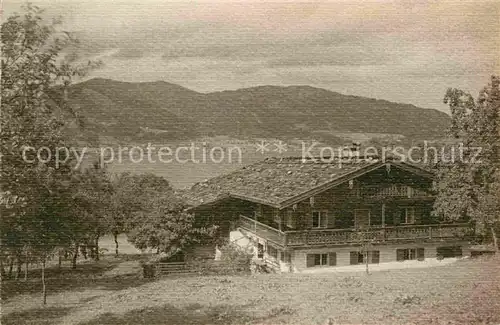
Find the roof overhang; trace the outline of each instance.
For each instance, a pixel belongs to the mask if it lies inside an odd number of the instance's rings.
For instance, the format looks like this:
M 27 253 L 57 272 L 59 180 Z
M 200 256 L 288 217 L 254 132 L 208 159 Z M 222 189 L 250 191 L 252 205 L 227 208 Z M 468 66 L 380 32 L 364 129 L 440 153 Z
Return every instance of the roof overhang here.
M 220 195 L 214 199 L 209 201 L 204 202 L 200 202 L 200 204 L 194 205 L 191 206 L 185 209 L 186 212 L 192 212 L 192 211 L 197 209 L 198 208 L 212 206 L 217 204 L 224 200 L 231 198 L 229 194 L 227 193 Z
M 230 193 L 229 195 L 233 198 L 249 201 L 255 203 L 263 204 L 268 205 L 272 207 L 279 208 L 281 208 L 281 205 L 278 203 L 267 201 L 265 199 L 261 199 L 245 195 L 236 193 Z

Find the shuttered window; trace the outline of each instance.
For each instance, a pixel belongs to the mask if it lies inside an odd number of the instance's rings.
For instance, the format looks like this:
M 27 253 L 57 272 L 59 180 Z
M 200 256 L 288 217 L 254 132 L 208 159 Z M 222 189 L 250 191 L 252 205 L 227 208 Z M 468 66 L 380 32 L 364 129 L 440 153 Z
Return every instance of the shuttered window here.
M 417 248 L 417 259 L 421 261 L 425 259 L 425 255 L 424 248 Z
M 325 228 L 327 227 L 327 223 L 328 215 L 327 211 L 313 211 L 312 214 L 312 227 L 315 228 Z
M 418 259 L 419 260 L 423 260 L 424 258 L 424 248 L 408 248 L 404 249 L 397 249 L 396 252 L 396 261 L 414 260 Z
M 351 251 L 353 252 L 350 252 L 350 264 L 353 265 L 361 264 L 366 263 L 365 257 L 366 257 L 364 252 L 355 251 Z M 380 263 L 380 253 L 377 249 L 377 251 L 369 251 L 368 254 L 368 263 L 372 264 L 376 264 Z
M 332 253 L 329 253 L 328 261 L 330 266 L 336 266 L 337 263 L 336 258 L 336 253 L 334 252 L 330 252 Z
M 404 261 L 405 259 L 405 251 L 407 250 L 403 249 L 397 249 L 396 252 L 396 257 L 397 261 Z
M 322 266 L 332 265 L 336 265 L 336 253 L 333 257 L 329 254 L 333 254 L 331 253 L 323 253 L 321 254 L 307 254 L 307 267 Z M 329 264 L 329 259 L 333 258 L 335 264 Z
M 307 254 L 307 264 L 306 262 L 308 269 L 309 267 L 313 267 L 315 266 L 314 262 L 315 264 L 315 258 L 314 254 Z
M 350 254 L 350 263 L 351 265 L 355 265 L 363 263 L 364 259 L 364 258 L 363 254 L 357 251 L 351 251 Z
M 456 257 L 461 257 L 463 253 L 462 252 L 462 248 L 459 246 L 448 246 L 446 247 L 438 247 L 437 250 L 437 254 L 438 256 L 442 256 L 443 258 Z
M 314 254 L 315 260 L 315 266 L 317 266 L 326 265 L 327 263 L 328 258 L 328 254 Z

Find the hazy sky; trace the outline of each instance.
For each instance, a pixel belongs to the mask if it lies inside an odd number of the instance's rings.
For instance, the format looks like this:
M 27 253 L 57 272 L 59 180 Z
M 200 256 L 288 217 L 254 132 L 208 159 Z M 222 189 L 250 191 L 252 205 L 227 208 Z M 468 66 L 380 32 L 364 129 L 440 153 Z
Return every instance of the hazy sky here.
M 347 94 L 358 95 L 414 104 L 418 106 L 448 110 L 441 100 L 447 87 L 457 87 L 470 91 L 476 96 L 491 74 L 500 72 L 500 1 L 420 1 L 416 0 L 396 1 L 311 1 L 304 2 L 284 1 L 202 1 L 120 0 L 40 0 L 32 2 L 46 9 L 48 15 L 63 15 L 66 29 L 77 32 L 81 40 L 82 55 L 101 58 L 105 65 L 91 76 L 128 81 L 146 81 L 163 80 L 204 92 L 268 84 L 281 85 L 304 84 L 325 88 Z M 19 6 L 20 1 L 4 0 L 5 13 L 9 14 Z

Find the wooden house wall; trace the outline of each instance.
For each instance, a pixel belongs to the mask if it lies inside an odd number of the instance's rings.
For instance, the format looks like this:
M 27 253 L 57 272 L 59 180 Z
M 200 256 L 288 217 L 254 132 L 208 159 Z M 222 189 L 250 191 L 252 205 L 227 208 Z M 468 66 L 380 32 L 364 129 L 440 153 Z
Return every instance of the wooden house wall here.
M 351 185 L 347 182 L 314 196 L 313 201 L 306 199 L 298 203 L 295 208 L 289 207 L 283 210 L 282 215 L 284 219 L 289 210 L 296 219 L 296 230 L 312 228 L 312 212 L 316 210 L 326 210 L 328 214 L 327 228 L 349 228 L 354 227 L 354 210 L 359 209 L 370 209 L 370 219 L 371 225 L 382 225 L 382 203 L 386 197 L 379 201 L 360 198 L 357 195 L 357 188 L 365 186 L 376 186 L 381 188 L 393 184 L 401 184 L 411 186 L 420 190 L 429 191 L 432 185 L 432 181 L 402 170 L 393 167 L 389 172 L 384 167 L 364 175 L 355 180 Z M 410 200 L 394 198 L 386 201 L 385 214 L 385 225 L 396 225 L 402 223 L 401 209 L 405 207 L 415 207 L 415 224 L 424 224 L 435 223 L 437 220 L 431 216 L 433 201 L 417 199 Z
M 460 246 L 464 256 L 470 255 L 470 243 L 466 241 L 456 240 L 453 240 L 442 243 L 430 242 L 411 242 L 394 244 L 374 245 L 372 246 L 371 251 L 379 251 L 379 263 L 397 262 L 397 249 L 414 248 L 424 248 L 424 259 L 432 259 L 436 258 L 439 247 L 452 246 Z M 362 249 L 358 246 L 346 246 L 344 247 L 332 247 L 302 248 L 291 251 L 291 262 L 295 270 L 298 271 L 310 270 L 315 268 L 308 267 L 308 255 L 315 254 L 330 254 L 335 253 L 336 259 L 335 266 L 347 266 L 351 265 L 350 260 L 350 252 L 358 252 Z M 371 263 L 370 268 L 376 265 Z M 316 266 L 321 268 L 322 266 Z

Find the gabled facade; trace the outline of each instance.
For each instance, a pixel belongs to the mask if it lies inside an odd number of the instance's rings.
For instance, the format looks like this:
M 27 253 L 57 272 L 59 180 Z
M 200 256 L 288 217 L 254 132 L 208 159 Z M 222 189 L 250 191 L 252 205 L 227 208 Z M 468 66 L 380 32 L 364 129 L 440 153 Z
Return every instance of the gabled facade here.
M 191 209 L 198 217 L 215 216 L 227 231 L 231 231 L 231 240 L 254 251 L 255 257 L 282 271 L 302 271 L 310 268 L 352 265 L 363 263 L 376 263 L 453 256 L 467 254 L 472 231 L 471 225 L 467 223 L 444 223 L 431 215 L 434 198 L 432 191 L 433 175 L 424 169 L 401 162 L 372 159 L 340 162 L 330 162 L 300 161 L 297 157 L 278 160 L 272 160 L 247 167 L 247 172 L 231 174 L 203 186 L 222 190 L 210 202 L 202 202 Z M 272 175 L 264 185 L 257 175 Z M 240 185 L 227 187 L 234 181 Z M 257 190 L 252 194 L 250 186 Z M 246 192 L 241 193 L 242 186 Z

